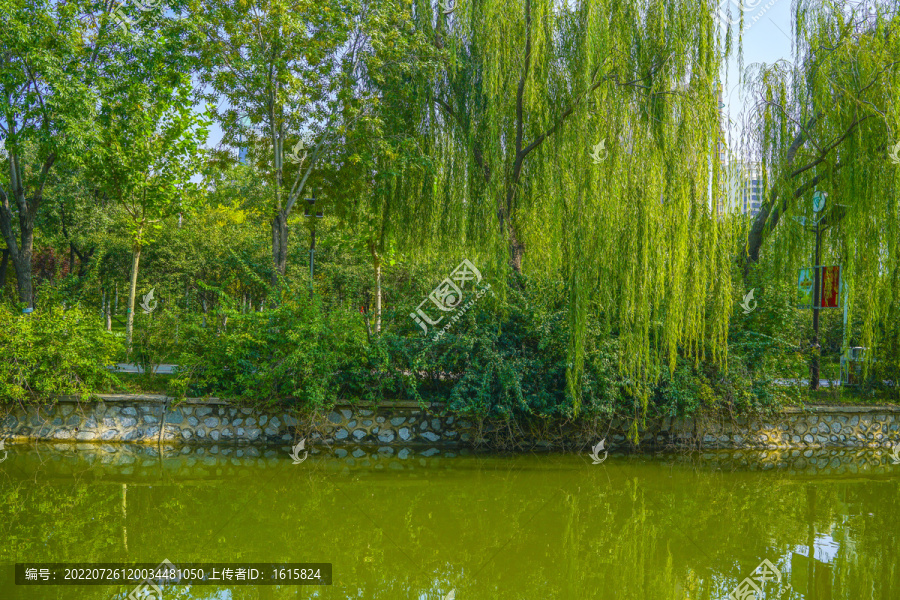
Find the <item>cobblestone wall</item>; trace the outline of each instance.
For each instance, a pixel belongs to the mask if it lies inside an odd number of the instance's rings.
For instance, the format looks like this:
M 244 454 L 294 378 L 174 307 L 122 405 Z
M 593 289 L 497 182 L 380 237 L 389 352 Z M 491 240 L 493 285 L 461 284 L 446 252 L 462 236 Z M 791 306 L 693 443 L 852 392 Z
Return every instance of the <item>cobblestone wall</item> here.
M 218 400 L 190 400 L 179 402 L 163 396 L 104 395 L 100 401 L 83 403 L 67 397 L 51 405 L 6 405 L 0 409 L 0 439 L 137 442 L 186 444 L 285 443 L 307 438 L 312 443 L 375 445 L 475 446 L 504 436 L 522 445 L 549 448 L 581 448 L 606 438 L 608 448 L 631 446 L 627 432 L 632 423 L 619 419 L 586 427 L 584 423 L 544 427 L 539 431 L 510 431 L 501 423 L 481 423 L 444 413 L 442 405 L 433 404 L 422 407 L 414 403 L 397 403 L 375 407 L 336 406 L 333 410 L 299 416 L 282 408 L 256 409 L 231 405 Z M 888 447 L 900 442 L 900 407 L 813 407 L 802 410 L 790 407 L 774 418 L 760 419 L 741 417 L 733 421 L 705 421 L 666 419 L 650 423 L 639 435 L 641 447 L 696 446 L 706 448 L 746 448 L 769 449 L 839 447 Z

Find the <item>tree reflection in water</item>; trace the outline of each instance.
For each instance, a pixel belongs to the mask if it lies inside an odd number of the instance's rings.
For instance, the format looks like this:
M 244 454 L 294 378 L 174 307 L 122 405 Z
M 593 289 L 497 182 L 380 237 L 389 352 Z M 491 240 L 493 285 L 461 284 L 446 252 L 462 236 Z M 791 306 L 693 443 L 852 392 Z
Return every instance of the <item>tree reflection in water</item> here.
M 192 586 L 190 597 L 244 599 L 337 598 L 441 600 L 455 587 L 457 600 L 529 599 L 723 599 L 766 558 L 776 565 L 783 577 L 781 585 L 766 584 L 764 600 L 895 600 L 900 597 L 900 469 L 876 451 L 823 451 L 810 455 L 719 451 L 703 455 L 612 455 L 600 466 L 579 455 L 425 456 L 416 448 L 403 460 L 385 450 L 342 459 L 329 452 L 313 453 L 302 466 L 292 465 L 287 448 L 210 447 L 168 448 L 79 444 L 10 446 L 9 458 L 0 467 L 0 561 L 156 563 L 167 557 L 173 562 L 333 562 L 333 586 Z M 9 567 L 0 578 L 0 597 L 7 599 L 123 599 L 132 588 L 101 586 L 15 587 Z M 167 585 L 165 598 L 173 597 L 178 588 Z

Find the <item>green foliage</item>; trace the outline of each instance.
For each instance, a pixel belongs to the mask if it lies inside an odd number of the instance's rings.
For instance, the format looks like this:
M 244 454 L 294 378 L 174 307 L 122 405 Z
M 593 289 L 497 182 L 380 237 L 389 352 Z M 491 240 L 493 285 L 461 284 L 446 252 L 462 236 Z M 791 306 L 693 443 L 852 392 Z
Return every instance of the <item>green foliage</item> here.
M 77 307 L 65 309 L 58 303 L 50 303 L 47 308 L 23 315 L 20 308 L 0 304 L 0 356 L 4 357 L 0 362 L 0 399 L 4 402 L 34 400 L 51 400 L 57 394 L 77 394 L 86 399 L 93 392 L 107 390 L 115 384 L 115 378 L 106 367 L 111 364 L 120 348 L 120 342 L 115 336 L 104 331 L 94 315 Z
M 765 199 L 751 231 L 749 254 L 773 279 L 796 280 L 797 269 L 811 266 L 814 247 L 813 222 L 819 222 L 822 265 L 841 265 L 843 282 L 848 285 L 851 331 L 846 345 L 880 349 L 881 372 L 888 377 L 900 369 L 900 354 L 893 350 L 891 322 L 896 309 L 900 271 L 900 171 L 894 157 L 900 129 L 900 109 L 897 104 L 899 41 L 892 33 L 897 23 L 897 4 L 829 2 L 796 3 L 796 61 L 748 68 L 752 96 L 760 99 L 754 115 L 757 126 L 747 129 L 743 152 L 761 157 L 761 168 L 767 179 Z M 828 194 L 825 208 L 817 214 L 813 209 L 812 198 L 815 190 Z
M 179 383 L 189 395 L 214 395 L 256 402 L 283 400 L 309 407 L 321 407 L 337 398 L 339 374 L 363 356 L 365 337 L 363 331 L 350 325 L 352 313 L 346 310 L 335 310 L 323 314 L 321 307 L 299 298 L 283 298 L 275 309 L 258 312 L 241 313 L 228 298 L 223 296 L 218 310 L 204 322 L 196 315 L 182 315 L 180 319 L 182 341 L 177 359 L 180 366 Z
M 476 417 L 510 418 L 575 416 L 576 404 L 567 387 L 569 325 L 564 287 L 556 283 L 529 278 L 525 290 L 510 290 L 505 300 L 489 294 L 479 299 L 442 339 L 422 335 L 412 324 L 388 331 L 376 339 L 362 364 L 342 373 L 340 390 L 348 397 L 375 401 L 398 398 L 425 401 L 449 401 L 451 410 Z M 687 416 L 699 410 L 759 410 L 773 403 L 772 381 L 768 371 L 758 373 L 736 358 L 728 371 L 707 362 L 697 365 L 681 357 L 672 375 L 665 369 L 658 380 L 648 383 L 628 378 L 620 367 L 620 338 L 602 334 L 602 318 L 588 322 L 584 372 L 581 382 L 581 410 L 586 416 L 643 418 L 646 404 L 649 416 Z

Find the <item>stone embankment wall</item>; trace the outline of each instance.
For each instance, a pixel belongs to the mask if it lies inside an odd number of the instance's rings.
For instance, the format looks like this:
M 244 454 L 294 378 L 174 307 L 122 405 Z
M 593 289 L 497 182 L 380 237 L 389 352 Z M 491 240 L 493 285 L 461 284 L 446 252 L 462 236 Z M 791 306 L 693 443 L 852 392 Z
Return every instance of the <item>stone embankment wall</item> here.
M 282 443 L 308 438 L 313 441 L 371 444 L 407 443 L 412 444 L 443 444 L 466 443 L 472 439 L 471 434 L 454 427 L 473 428 L 472 422 L 454 420 L 453 415 L 442 418 L 429 408 L 423 409 L 415 403 L 397 403 L 391 406 L 365 408 L 343 405 L 325 413 L 296 415 L 282 408 L 260 409 L 236 406 L 219 400 L 186 399 L 180 402 L 164 396 L 102 395 L 98 402 L 78 402 L 75 398 L 63 397 L 56 404 L 0 407 L 0 439 L 21 440 L 46 440 L 194 443 L 219 444 L 231 442 Z
M 236 406 L 216 399 L 179 401 L 163 396 L 104 395 L 96 402 L 79 402 L 73 398 L 62 398 L 52 405 L 0 405 L 0 438 L 12 441 L 52 440 L 186 444 L 285 443 L 308 439 L 311 444 L 377 445 L 475 446 L 481 444 L 552 448 L 582 448 L 606 438 L 608 449 L 631 446 L 627 433 L 631 423 L 620 419 L 589 424 L 550 424 L 526 434 L 500 423 L 480 423 L 446 413 L 443 405 L 402 402 L 369 407 L 341 404 L 327 412 L 298 415 L 277 407 L 260 409 Z M 827 407 L 789 408 L 774 417 L 760 419 L 745 417 L 724 421 L 685 419 L 665 419 L 651 423 L 639 433 L 641 448 L 685 447 L 770 449 L 841 447 L 888 447 L 900 442 L 900 406 L 872 407 Z

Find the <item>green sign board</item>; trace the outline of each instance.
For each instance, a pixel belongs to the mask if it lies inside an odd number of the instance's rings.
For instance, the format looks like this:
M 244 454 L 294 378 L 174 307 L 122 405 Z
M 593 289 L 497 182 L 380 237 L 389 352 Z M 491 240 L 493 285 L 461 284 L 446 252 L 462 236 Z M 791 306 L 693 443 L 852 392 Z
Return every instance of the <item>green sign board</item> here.
M 800 269 L 798 280 L 798 308 L 813 308 L 814 284 L 814 272 L 811 267 L 806 269 Z

